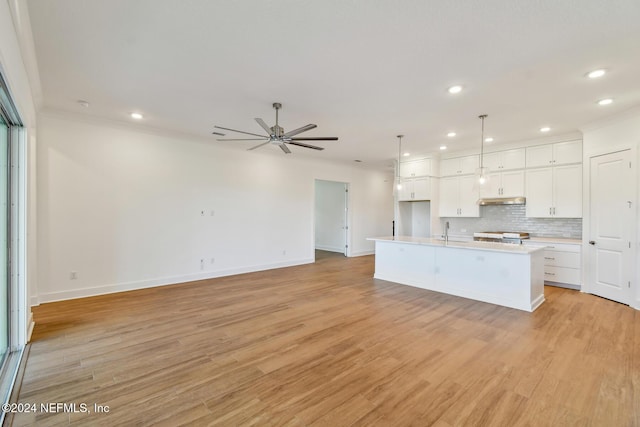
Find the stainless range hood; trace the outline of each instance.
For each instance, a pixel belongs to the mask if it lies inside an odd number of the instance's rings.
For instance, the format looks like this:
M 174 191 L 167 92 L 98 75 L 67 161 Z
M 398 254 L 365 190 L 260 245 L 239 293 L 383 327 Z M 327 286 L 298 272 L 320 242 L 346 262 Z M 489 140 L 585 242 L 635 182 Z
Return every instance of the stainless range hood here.
M 487 198 L 479 199 L 477 203 L 481 206 L 494 205 L 526 205 L 526 197 L 509 197 L 507 198 Z

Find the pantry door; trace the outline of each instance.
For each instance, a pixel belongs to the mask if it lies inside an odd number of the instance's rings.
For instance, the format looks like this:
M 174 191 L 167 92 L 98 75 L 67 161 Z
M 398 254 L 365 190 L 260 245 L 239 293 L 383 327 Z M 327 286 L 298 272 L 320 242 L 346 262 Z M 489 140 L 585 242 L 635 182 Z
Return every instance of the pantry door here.
M 590 232 L 588 238 L 588 291 L 593 294 L 625 304 L 630 304 L 635 234 L 635 226 L 634 221 L 636 209 L 635 196 L 636 186 L 631 149 L 593 157 L 590 161 Z

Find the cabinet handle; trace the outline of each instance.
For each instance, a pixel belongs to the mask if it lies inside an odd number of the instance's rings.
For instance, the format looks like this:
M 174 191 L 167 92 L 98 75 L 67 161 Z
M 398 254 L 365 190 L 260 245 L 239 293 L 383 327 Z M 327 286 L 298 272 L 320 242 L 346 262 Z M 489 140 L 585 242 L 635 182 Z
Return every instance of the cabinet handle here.
M 551 260 L 555 260 L 555 258 L 553 257 L 544 257 L 544 259 Z
M 552 215 L 552 209 L 550 206 L 549 211 L 549 215 Z
M 545 275 L 554 276 L 556 275 L 553 273 L 552 273 L 545 272 Z

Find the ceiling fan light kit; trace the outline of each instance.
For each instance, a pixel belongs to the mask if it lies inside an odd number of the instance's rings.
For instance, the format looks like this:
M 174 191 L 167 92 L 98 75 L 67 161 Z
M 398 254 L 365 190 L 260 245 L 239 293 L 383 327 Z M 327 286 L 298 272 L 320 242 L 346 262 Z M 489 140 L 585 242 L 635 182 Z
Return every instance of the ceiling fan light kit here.
M 339 137 L 295 137 L 299 134 L 318 127 L 314 124 L 309 124 L 291 131 L 285 132 L 283 127 L 279 126 L 279 116 L 278 112 L 282 108 L 282 104 L 277 102 L 272 104 L 276 112 L 276 121 L 274 126 L 269 127 L 263 119 L 259 118 L 254 119 L 258 124 L 268 135 L 262 135 L 219 126 L 213 126 L 216 128 L 258 137 L 259 138 L 216 139 L 219 141 L 264 141 L 261 143 L 247 150 L 253 150 L 270 143 L 279 146 L 286 155 L 291 153 L 286 144 L 294 145 L 315 150 L 324 150 L 323 147 L 308 144 L 300 141 L 336 141 Z M 212 134 L 221 135 L 217 131 Z

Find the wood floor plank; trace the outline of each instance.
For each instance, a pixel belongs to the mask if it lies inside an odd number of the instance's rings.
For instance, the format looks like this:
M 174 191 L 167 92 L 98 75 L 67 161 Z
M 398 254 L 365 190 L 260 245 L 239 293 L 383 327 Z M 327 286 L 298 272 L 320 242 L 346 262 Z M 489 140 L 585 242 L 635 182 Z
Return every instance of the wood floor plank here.
M 300 426 L 537 426 L 640 426 L 640 316 L 636 310 L 601 298 L 566 289 L 545 287 L 546 301 L 534 314 L 373 279 L 373 256 L 353 258 L 319 251 L 314 264 L 34 306 L 35 330 L 18 401 L 40 404 L 50 402 L 99 404 L 110 407 L 107 413 L 59 413 L 15 414 L 13 426 L 213 425 Z

